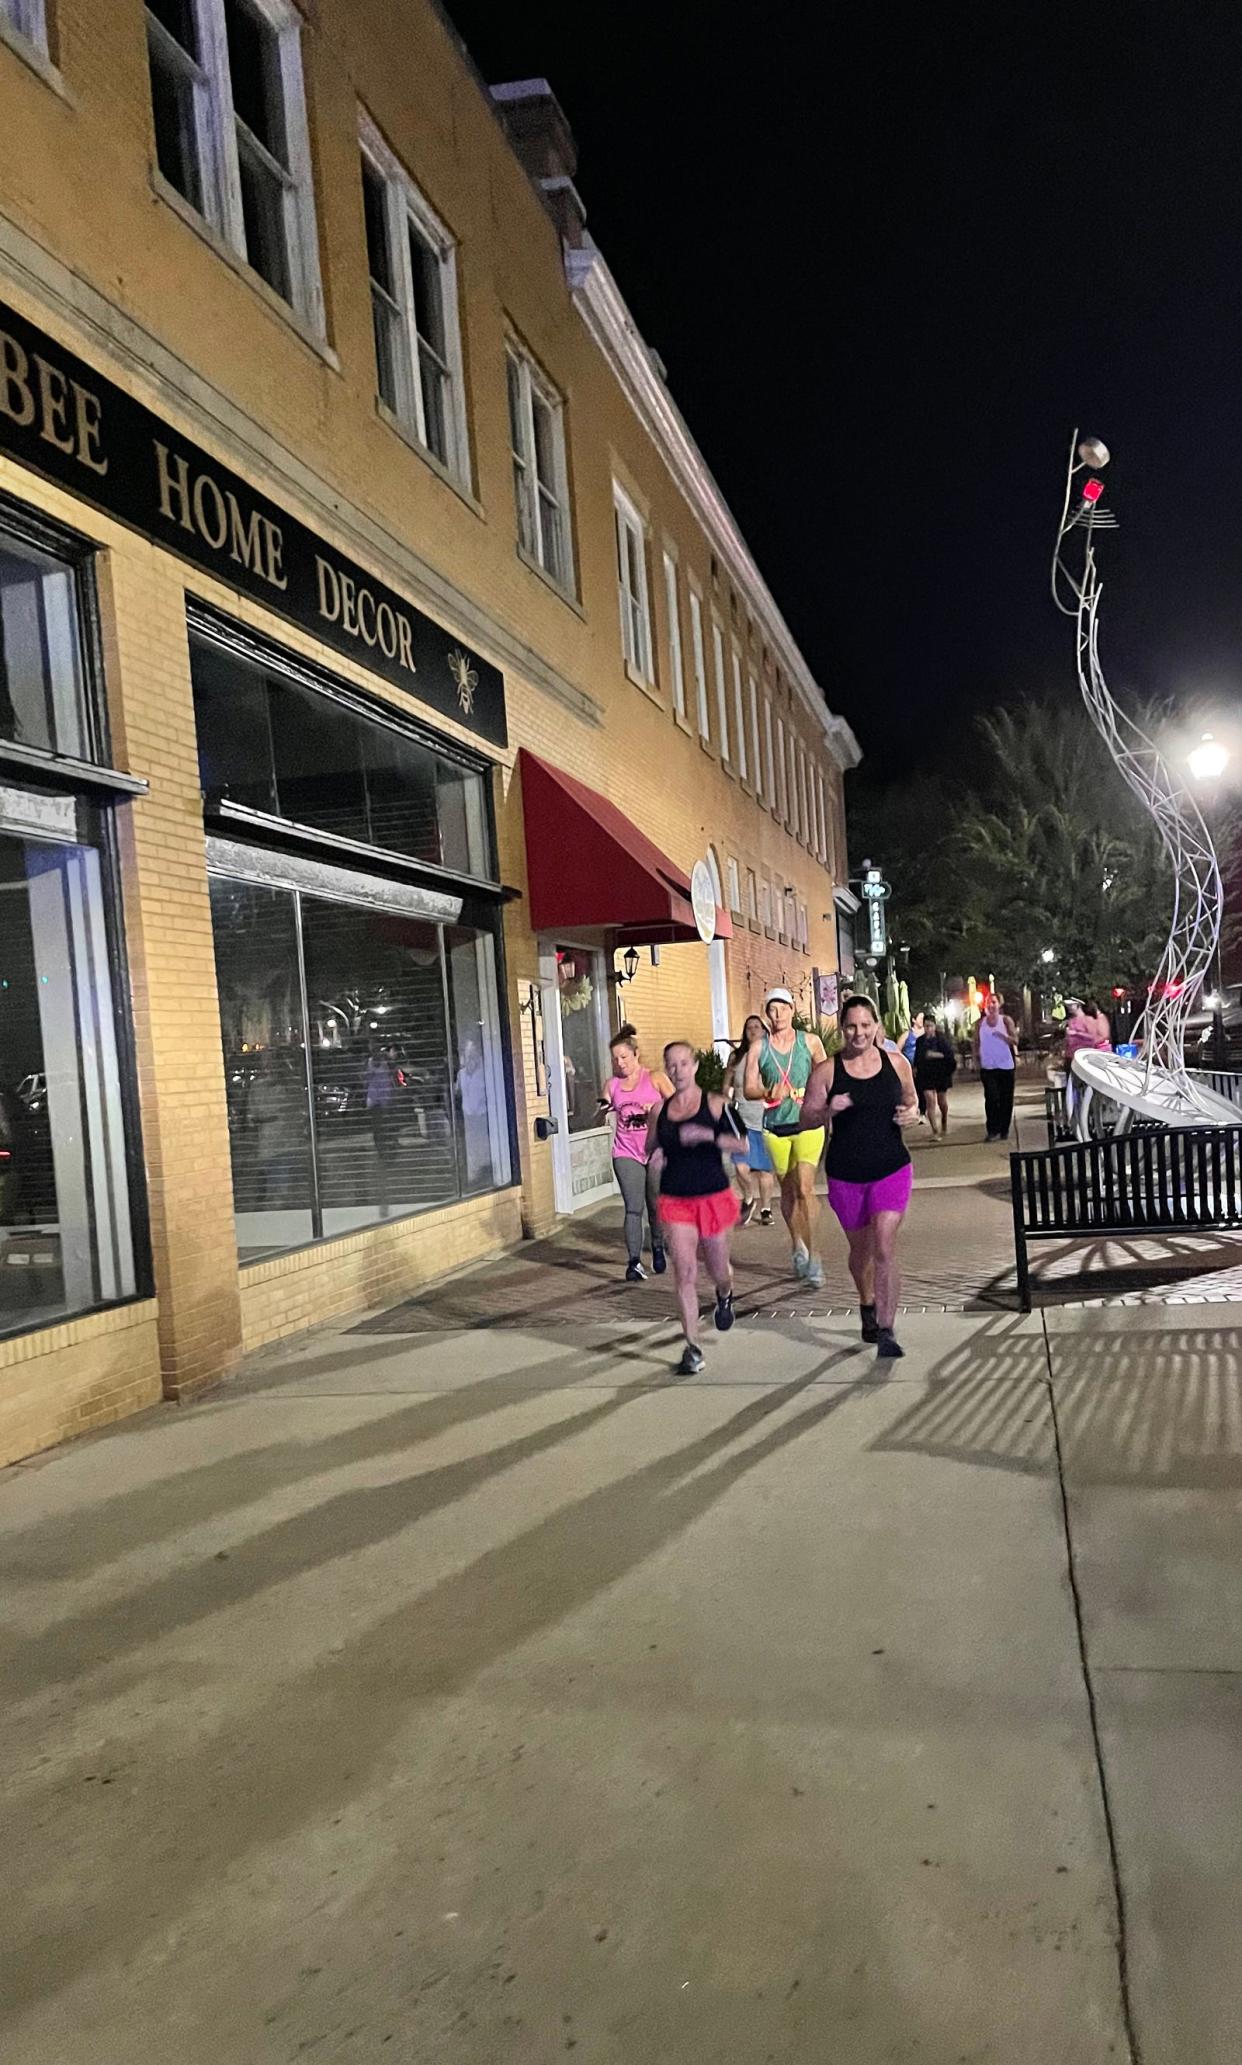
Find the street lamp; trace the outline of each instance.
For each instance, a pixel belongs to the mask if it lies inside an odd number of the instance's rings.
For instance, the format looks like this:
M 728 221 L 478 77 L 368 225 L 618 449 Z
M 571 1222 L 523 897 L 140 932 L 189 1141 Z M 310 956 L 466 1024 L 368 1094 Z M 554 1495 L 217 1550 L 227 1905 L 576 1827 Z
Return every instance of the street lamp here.
M 1055 962 L 1056 954 L 1055 949 L 1050 947 L 1042 950 L 1040 958 L 1043 964 L 1049 966 Z
M 1230 759 L 1229 749 L 1206 731 L 1187 758 L 1190 773 L 1197 782 L 1213 785 L 1204 801 L 1204 816 L 1211 824 L 1211 806 L 1218 792 L 1215 786 L 1223 775 Z M 1212 1040 L 1214 1064 L 1219 1071 L 1225 1069 L 1226 1055 L 1223 1011 L 1224 1001 L 1220 936 L 1218 932 L 1215 955 L 1213 993 L 1203 1001 L 1212 1010 L 1213 1026 Z

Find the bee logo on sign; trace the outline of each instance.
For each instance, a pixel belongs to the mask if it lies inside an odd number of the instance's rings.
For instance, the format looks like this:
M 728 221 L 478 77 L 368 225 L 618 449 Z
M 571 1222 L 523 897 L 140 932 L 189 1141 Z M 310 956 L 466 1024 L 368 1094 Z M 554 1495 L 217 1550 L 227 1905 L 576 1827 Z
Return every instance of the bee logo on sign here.
M 454 681 L 462 710 L 467 715 L 472 713 L 479 676 L 468 656 L 458 648 L 448 654 L 447 662 L 450 673 Z

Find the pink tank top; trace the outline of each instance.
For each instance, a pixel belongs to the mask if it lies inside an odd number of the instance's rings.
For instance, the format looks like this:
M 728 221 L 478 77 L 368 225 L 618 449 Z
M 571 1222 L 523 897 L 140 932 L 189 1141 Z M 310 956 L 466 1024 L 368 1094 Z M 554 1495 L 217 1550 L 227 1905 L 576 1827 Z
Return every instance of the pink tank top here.
M 605 1094 L 616 1117 L 613 1152 L 615 1159 L 630 1159 L 645 1163 L 647 1159 L 647 1133 L 650 1108 L 659 1105 L 661 1100 L 648 1071 L 644 1068 L 633 1083 L 627 1084 L 614 1077 L 607 1082 Z

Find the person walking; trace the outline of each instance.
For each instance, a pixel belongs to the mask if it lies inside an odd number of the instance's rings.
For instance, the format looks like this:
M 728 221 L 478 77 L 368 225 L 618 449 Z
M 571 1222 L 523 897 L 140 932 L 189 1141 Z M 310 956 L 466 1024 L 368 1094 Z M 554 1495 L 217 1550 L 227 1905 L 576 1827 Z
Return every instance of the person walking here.
M 765 1103 L 764 1131 L 772 1166 L 781 1186 L 781 1207 L 791 1240 L 794 1274 L 817 1288 L 823 1284 L 823 1266 L 815 1250 L 815 1232 L 818 1210 L 814 1187 L 816 1171 L 824 1148 L 824 1127 L 804 1129 L 801 1125 L 801 1109 L 813 1068 L 827 1059 L 820 1037 L 794 1028 L 794 1002 L 788 987 L 776 986 L 765 996 L 766 1031 L 748 1047 L 744 1080 L 745 1097 Z
M 715 1290 L 714 1324 L 723 1333 L 734 1325 L 730 1233 L 740 1214 L 722 1155 L 737 1158 L 747 1146 L 740 1125 L 721 1094 L 704 1092 L 696 1082 L 697 1055 L 688 1042 L 671 1042 L 663 1051 L 671 1093 L 650 1116 L 647 1138 L 648 1158 L 659 1171 L 659 1214 L 674 1266 L 678 1304 L 684 1332 L 684 1348 L 677 1373 L 692 1376 L 704 1366 L 699 1339 L 698 1262 L 700 1246 Z
M 984 1093 L 986 1138 L 988 1142 L 1007 1140 L 1012 1120 L 1018 1035 L 1014 1021 L 1002 1011 L 1004 996 L 994 992 L 988 997 L 983 1015 L 976 1025 L 974 1035 L 975 1054 Z
M 933 1141 L 947 1137 L 949 1093 L 957 1065 L 956 1055 L 948 1035 L 940 1030 L 935 1014 L 930 1011 L 922 1014 L 923 1026 L 915 1045 L 912 1061 L 914 1082 L 920 1105 L 925 1113 Z M 937 1113 L 940 1123 L 937 1130 Z
M 746 1056 L 751 1043 L 762 1039 L 766 1030 L 763 1019 L 752 1013 L 745 1021 L 741 1037 L 730 1057 L 733 1106 L 746 1132 L 747 1140 L 746 1154 L 736 1162 L 742 1201 L 741 1226 L 749 1226 L 759 1206 L 759 1225 L 769 1228 L 772 1223 L 771 1203 L 776 1181 L 763 1129 L 766 1106 L 763 1098 L 748 1098 L 745 1093 Z
M 647 1276 L 642 1264 L 644 1208 L 650 1230 L 652 1269 L 656 1275 L 664 1273 L 666 1262 L 663 1235 L 657 1211 L 656 1171 L 651 1167 L 648 1146 L 648 1128 L 651 1115 L 672 1092 L 672 1085 L 662 1072 L 650 1073 L 642 1064 L 635 1029 L 627 1023 L 609 1044 L 614 1073 L 604 1087 L 601 1103 L 611 1112 L 613 1125 L 612 1166 L 624 1203 L 624 1235 L 627 1254 L 626 1281 L 643 1282 Z
M 827 1159 L 828 1202 L 847 1237 L 850 1272 L 858 1294 L 862 1340 L 876 1345 L 878 1358 L 891 1359 L 904 1355 L 893 1331 L 901 1284 L 895 1244 L 912 1191 L 913 1168 L 902 1130 L 918 1121 L 918 1103 L 912 1071 L 905 1058 L 876 1044 L 876 1009 L 866 996 L 853 996 L 842 1012 L 843 1051 L 815 1068 L 802 1107 L 802 1123 L 809 1129 L 831 1122 Z

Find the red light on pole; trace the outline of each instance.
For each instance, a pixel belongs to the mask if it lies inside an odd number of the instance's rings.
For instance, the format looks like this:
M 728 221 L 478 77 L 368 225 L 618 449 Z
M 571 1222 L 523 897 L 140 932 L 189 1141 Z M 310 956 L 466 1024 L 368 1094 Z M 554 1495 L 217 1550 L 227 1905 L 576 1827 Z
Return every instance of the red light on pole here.
M 1125 988 L 1115 985 L 1112 989 L 1112 997 L 1116 1000 L 1122 999 L 1126 994 Z
M 1083 500 L 1093 505 L 1099 501 L 1103 493 L 1103 484 L 1099 479 L 1091 478 L 1085 482 L 1082 491 Z

